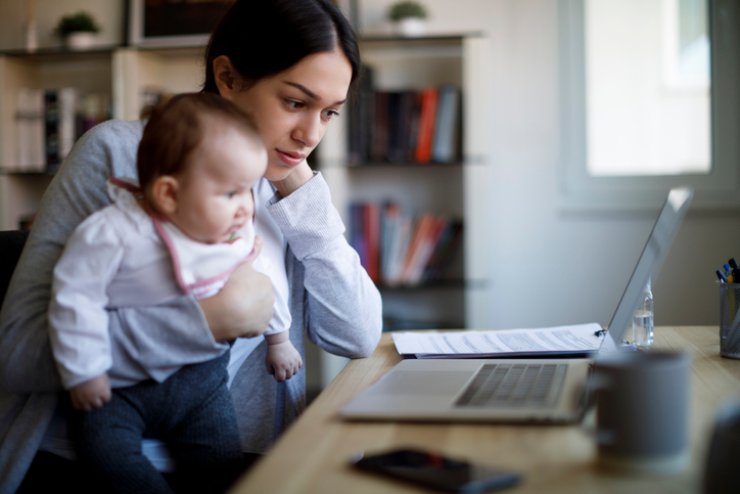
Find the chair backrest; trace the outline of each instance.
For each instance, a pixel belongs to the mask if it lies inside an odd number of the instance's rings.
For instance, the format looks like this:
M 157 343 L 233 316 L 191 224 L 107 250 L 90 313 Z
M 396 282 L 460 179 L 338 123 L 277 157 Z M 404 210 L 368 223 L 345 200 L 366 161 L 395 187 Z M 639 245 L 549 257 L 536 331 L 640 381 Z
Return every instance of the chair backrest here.
M 25 230 L 7 230 L 5 231 L 0 231 L 0 307 L 2 304 L 11 278 L 26 241 L 29 232 Z

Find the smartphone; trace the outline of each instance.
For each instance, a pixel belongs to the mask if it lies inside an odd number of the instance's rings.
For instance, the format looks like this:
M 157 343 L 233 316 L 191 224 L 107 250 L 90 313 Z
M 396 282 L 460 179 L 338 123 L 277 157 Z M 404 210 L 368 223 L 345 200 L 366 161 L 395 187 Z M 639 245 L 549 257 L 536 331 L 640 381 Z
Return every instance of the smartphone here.
M 521 477 L 519 473 L 472 463 L 467 461 L 448 457 L 435 452 L 412 449 L 397 449 L 374 454 L 359 454 L 350 461 L 354 467 L 366 471 L 385 475 L 442 491 L 468 494 L 481 493 L 513 486 L 520 482 Z

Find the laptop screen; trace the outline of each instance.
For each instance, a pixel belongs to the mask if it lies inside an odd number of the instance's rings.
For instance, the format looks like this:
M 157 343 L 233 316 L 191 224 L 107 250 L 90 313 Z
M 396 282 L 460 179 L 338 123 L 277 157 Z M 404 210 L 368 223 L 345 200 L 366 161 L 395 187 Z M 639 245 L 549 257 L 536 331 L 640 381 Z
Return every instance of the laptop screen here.
M 610 322 L 608 328 L 608 334 L 614 345 L 620 346 L 627 328 L 631 325 L 633 313 L 641 299 L 644 288 L 649 278 L 655 278 L 663 263 L 685 215 L 693 196 L 693 189 L 685 187 L 671 189 L 654 225 Z

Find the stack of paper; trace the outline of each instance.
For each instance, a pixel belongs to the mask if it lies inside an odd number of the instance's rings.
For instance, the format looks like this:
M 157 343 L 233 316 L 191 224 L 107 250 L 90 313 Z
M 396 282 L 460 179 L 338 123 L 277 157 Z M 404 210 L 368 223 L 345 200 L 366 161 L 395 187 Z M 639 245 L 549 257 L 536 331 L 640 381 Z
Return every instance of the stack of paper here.
M 392 337 L 399 354 L 419 358 L 481 358 L 543 356 L 581 356 L 594 353 L 598 350 L 604 337 L 600 324 L 590 323 L 577 325 L 522 329 L 496 330 L 474 330 L 429 332 L 413 331 L 392 333 Z

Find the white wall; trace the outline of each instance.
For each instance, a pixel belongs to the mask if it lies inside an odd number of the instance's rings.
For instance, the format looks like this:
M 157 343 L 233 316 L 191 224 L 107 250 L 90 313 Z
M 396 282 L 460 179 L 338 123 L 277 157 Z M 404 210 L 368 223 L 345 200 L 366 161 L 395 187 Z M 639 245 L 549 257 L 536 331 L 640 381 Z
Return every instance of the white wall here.
M 490 243 L 492 249 L 488 271 L 490 303 L 476 315 L 473 325 L 480 327 L 523 327 L 583 321 L 608 322 L 655 217 L 650 214 L 635 212 L 593 213 L 566 213 L 558 209 L 560 179 L 559 146 L 558 2 L 554 0 L 424 0 L 431 13 L 430 31 L 467 30 L 487 32 L 493 41 L 491 100 L 492 125 L 490 135 L 492 161 L 491 180 Z M 717 324 L 719 308 L 714 270 L 730 256 L 740 256 L 740 214 L 734 210 L 690 211 L 654 288 L 657 324 Z M 364 1 L 362 26 L 376 26 L 390 1 Z

